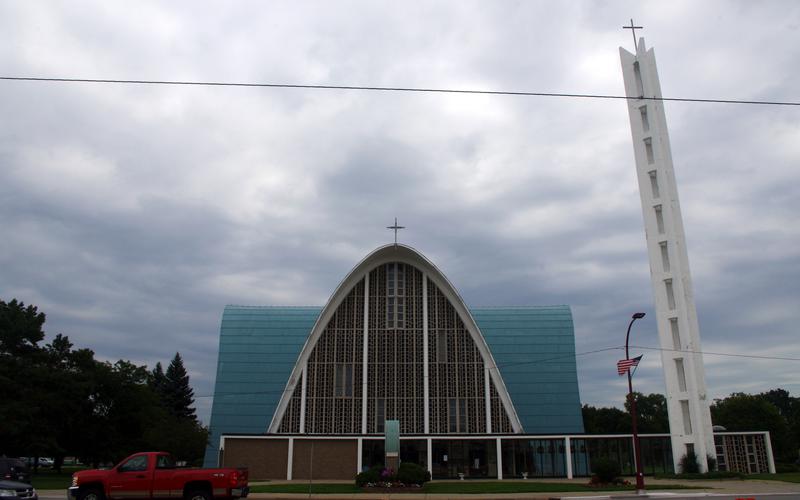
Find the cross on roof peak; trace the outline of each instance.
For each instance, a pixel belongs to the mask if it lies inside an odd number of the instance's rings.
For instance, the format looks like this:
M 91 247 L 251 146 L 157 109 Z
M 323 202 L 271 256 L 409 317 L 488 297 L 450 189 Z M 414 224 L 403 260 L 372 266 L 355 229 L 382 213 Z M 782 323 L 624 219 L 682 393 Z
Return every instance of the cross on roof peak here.
M 398 223 L 397 218 L 395 217 L 393 226 L 387 226 L 387 229 L 391 229 L 394 230 L 394 241 L 395 247 L 397 244 L 397 231 L 401 229 L 405 229 L 405 227 L 403 226 L 399 226 Z

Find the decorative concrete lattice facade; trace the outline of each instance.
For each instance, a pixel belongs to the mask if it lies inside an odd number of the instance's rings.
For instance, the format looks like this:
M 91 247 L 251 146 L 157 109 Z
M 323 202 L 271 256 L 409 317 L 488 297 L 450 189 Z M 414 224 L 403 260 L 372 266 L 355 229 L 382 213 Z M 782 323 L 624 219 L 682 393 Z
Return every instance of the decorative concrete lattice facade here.
M 411 264 L 396 261 L 379 264 L 354 285 L 338 306 L 313 346 L 283 412 L 277 432 L 291 434 L 382 434 L 385 420 L 400 420 L 401 434 L 476 434 L 513 432 L 511 419 L 488 369 L 496 369 L 491 361 L 485 359 L 474 338 L 446 294 L 419 269 Z
M 775 468 L 772 459 L 771 443 L 768 434 L 762 433 L 720 433 L 714 436 L 718 469 L 722 471 L 731 471 L 751 474 L 769 472 L 774 474 Z

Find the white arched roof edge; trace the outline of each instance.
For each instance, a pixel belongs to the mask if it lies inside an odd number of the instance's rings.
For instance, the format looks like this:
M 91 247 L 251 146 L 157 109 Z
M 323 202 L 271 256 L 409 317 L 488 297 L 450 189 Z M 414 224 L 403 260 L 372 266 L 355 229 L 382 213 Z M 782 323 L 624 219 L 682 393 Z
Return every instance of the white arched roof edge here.
M 339 284 L 322 310 L 302 348 L 268 428 L 268 433 L 276 433 L 313 348 L 335 312 L 344 299 L 357 284 L 371 271 L 378 266 L 392 262 L 400 262 L 410 264 L 426 274 L 428 278 L 440 289 L 453 306 L 479 350 L 495 387 L 507 413 L 514 432 L 519 434 L 523 431 L 522 426 L 502 378 L 488 346 L 470 312 L 457 290 L 441 271 L 421 253 L 413 248 L 402 244 L 390 244 L 375 249 L 353 268 Z

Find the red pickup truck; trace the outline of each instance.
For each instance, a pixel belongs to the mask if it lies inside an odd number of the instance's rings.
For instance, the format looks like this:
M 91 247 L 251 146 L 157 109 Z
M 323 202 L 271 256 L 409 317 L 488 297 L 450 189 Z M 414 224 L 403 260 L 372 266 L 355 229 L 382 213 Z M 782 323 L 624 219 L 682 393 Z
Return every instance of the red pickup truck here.
M 249 491 L 247 469 L 222 468 L 216 469 L 177 469 L 174 461 L 168 453 L 160 452 L 142 452 L 130 456 L 111 469 L 100 469 L 79 471 L 72 475 L 72 485 L 68 490 L 68 500 L 110 500 L 123 499 L 127 500 L 162 499 L 211 500 L 215 498 L 233 499 L 246 497 Z

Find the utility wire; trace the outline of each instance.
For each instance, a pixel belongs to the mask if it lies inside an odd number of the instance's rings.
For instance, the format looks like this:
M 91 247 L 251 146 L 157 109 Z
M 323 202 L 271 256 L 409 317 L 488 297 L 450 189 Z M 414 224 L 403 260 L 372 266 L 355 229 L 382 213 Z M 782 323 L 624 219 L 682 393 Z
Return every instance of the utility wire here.
M 618 95 L 570 93 L 511 91 L 502 91 L 415 87 L 393 87 L 342 85 L 322 85 L 266 83 L 230 82 L 196 81 L 107 79 L 23 77 L 0 76 L 0 80 L 13 81 L 72 83 L 159 85 L 190 86 L 235 87 L 276 88 L 325 90 L 347 90 L 397 92 L 472 94 L 489 95 L 551 97 L 629 100 L 666 101 L 677 102 L 787 106 L 800 106 L 800 102 L 724 99 L 680 98 L 670 97 L 648 97 L 644 96 L 634 97 Z
M 679 352 L 697 354 L 745 358 L 769 360 L 792 361 L 800 361 L 800 358 L 754 355 L 750 355 L 730 353 L 725 353 L 705 351 L 700 351 L 676 349 L 661 348 L 645 346 L 631 345 L 630 348 L 635 348 L 649 350 L 662 351 Z

